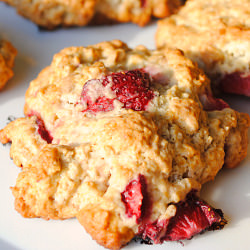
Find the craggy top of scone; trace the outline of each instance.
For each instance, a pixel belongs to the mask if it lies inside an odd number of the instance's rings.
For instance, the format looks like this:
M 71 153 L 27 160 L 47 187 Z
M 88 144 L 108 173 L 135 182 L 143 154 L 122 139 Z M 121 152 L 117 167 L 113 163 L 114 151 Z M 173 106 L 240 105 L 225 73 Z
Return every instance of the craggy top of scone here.
M 12 69 L 14 65 L 14 60 L 16 56 L 17 52 L 17 51 L 10 42 L 9 42 L 5 40 L 0 40 L 0 90 L 4 87 L 6 83 L 13 75 L 13 71 Z
M 188 0 L 186 4 L 177 14 L 163 20 L 159 21 L 156 36 L 156 43 L 158 48 L 166 45 L 172 47 L 176 47 L 182 49 L 189 58 L 196 62 L 211 76 L 228 74 L 236 72 L 249 72 L 250 66 L 250 14 L 249 10 L 250 0 L 213 0 L 209 1 L 197 0 Z
M 59 26 L 75 26 L 73 25 L 82 26 L 90 23 L 101 24 L 112 22 L 132 22 L 142 26 L 146 25 L 150 21 L 152 17 L 156 17 L 160 18 L 168 16 L 171 14 L 176 12 L 182 4 L 182 0 L 125 0 L 121 1 L 111 0 L 104 0 L 100 1 L 96 0 L 86 0 L 82 1 L 78 0 L 71 1 L 67 0 L 37 0 L 33 1 L 19 0 L 2 0 L 17 9 L 18 13 L 31 20 L 40 26 L 48 29 L 52 29 Z
M 61 218 L 77 217 L 94 239 L 104 246 L 116 249 L 131 240 L 140 231 L 145 213 L 149 222 L 166 220 L 175 215 L 176 209 L 175 204 L 183 200 L 193 190 L 199 191 L 202 184 L 213 179 L 224 163 L 225 148 L 238 159 L 229 164 L 236 165 L 243 157 L 237 158 L 241 151 L 244 159 L 246 151 L 246 136 L 249 120 L 247 115 L 237 113 L 221 100 L 213 98 L 208 80 L 202 71 L 178 50 L 165 49 L 160 51 L 151 51 L 142 46 L 131 49 L 121 41 L 116 40 L 85 47 L 73 47 L 64 49 L 54 56 L 51 65 L 45 68 L 31 84 L 26 94 L 25 113 L 26 117 L 15 120 L 0 131 L 0 139 L 2 143 L 12 141 L 11 156 L 16 164 L 23 167 L 13 191 L 16 201 L 16 209 L 23 215 L 28 217 Z M 129 192 L 134 186 L 138 192 L 137 201 L 139 202 L 146 188 L 148 196 L 148 210 L 143 212 L 128 203 Z M 234 145 L 235 137 L 240 145 L 236 151 L 231 150 Z

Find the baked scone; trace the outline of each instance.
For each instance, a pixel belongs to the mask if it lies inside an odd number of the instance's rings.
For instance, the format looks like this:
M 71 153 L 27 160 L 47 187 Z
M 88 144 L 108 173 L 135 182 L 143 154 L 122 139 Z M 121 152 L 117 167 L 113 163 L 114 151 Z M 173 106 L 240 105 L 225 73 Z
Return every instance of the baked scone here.
M 0 90 L 4 87 L 7 82 L 13 75 L 14 74 L 12 69 L 14 65 L 14 60 L 16 56 L 17 52 L 17 51 L 9 41 L 1 39 L 3 40 L 0 40 Z
M 45 219 L 64 219 L 76 217 L 86 230 L 99 244 L 111 249 L 119 249 L 136 237 L 156 243 L 168 241 L 187 239 L 207 229 L 218 229 L 223 227 L 226 222 L 221 211 L 213 208 L 198 197 L 202 184 L 213 179 L 225 163 L 232 167 L 240 162 L 246 154 L 249 116 L 232 110 L 225 102 L 212 96 L 209 81 L 201 70 L 178 50 L 167 49 L 151 51 L 140 45 L 133 50 L 121 41 L 114 40 L 86 47 L 72 47 L 64 49 L 54 56 L 52 63 L 41 72 L 36 79 L 31 82 L 25 98 L 25 117 L 16 119 L 0 131 L 0 142 L 5 143 L 11 142 L 10 155 L 16 165 L 23 167 L 12 190 L 15 200 L 15 209 L 25 217 L 41 217 Z M 235 140 L 238 147 L 231 151 Z M 227 163 L 227 157 L 234 160 Z
M 158 28 L 156 34 L 156 44 L 158 48 L 165 46 L 176 47 L 182 49 L 186 55 L 192 60 L 198 63 L 201 68 L 205 71 L 212 80 L 215 91 L 220 89 L 225 92 L 250 96 L 250 10 L 250 0 L 213 0 L 209 1 L 197 0 L 189 0 L 181 10 L 177 14 L 158 22 Z
M 45 28 L 50 29 L 60 26 L 83 26 L 92 23 L 99 24 L 106 23 L 111 21 L 116 22 L 132 22 L 142 26 L 146 25 L 150 21 L 152 17 L 162 18 L 176 12 L 183 3 L 183 0 L 126 0 L 119 1 L 111 0 L 83 0 L 85 1 L 77 0 L 72 1 L 58 0 L 52 0 L 54 1 L 44 0 L 27 1 L 25 0 L 1 0 L 16 8 L 19 14 L 29 19 L 38 25 Z

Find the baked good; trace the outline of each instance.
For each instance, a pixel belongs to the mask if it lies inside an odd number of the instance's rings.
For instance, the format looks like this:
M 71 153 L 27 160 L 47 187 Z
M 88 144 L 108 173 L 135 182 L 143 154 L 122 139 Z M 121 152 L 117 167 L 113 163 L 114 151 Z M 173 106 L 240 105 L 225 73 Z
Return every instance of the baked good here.
M 165 46 L 176 47 L 182 49 L 187 57 L 196 62 L 207 74 L 212 80 L 213 86 L 216 92 L 220 89 L 225 92 L 250 96 L 250 14 L 249 10 L 250 0 L 213 0 L 209 1 L 197 0 L 189 0 L 185 5 L 177 14 L 158 22 L 158 27 L 156 35 L 156 43 L 158 48 Z
M 104 0 L 100 1 L 96 0 L 86 0 L 82 1 L 78 0 L 70 1 L 56 0 L 52 1 L 44 0 L 29 1 L 23 0 L 1 0 L 16 8 L 19 14 L 31 20 L 38 25 L 45 28 L 50 29 L 60 26 L 75 26 L 73 25 L 82 26 L 91 23 L 100 24 L 112 22 L 132 22 L 142 26 L 146 25 L 150 21 L 152 17 L 162 18 L 176 12 L 183 2 L 182 0 L 149 0 L 145 1 L 139 0 L 124 0 L 120 1 L 108 0 Z
M 64 49 L 55 55 L 50 66 L 46 67 L 30 85 L 25 97 L 25 117 L 16 119 L 0 131 L 0 142 L 5 143 L 11 142 L 10 155 L 16 165 L 23 167 L 12 190 L 15 200 L 15 209 L 25 217 L 41 217 L 45 219 L 64 219 L 76 217 L 90 235 L 100 244 L 111 249 L 118 249 L 125 245 L 135 237 L 156 243 L 189 238 L 206 229 L 215 229 L 222 228 L 226 222 L 221 211 L 211 207 L 199 197 L 199 191 L 203 183 L 214 179 L 228 157 L 236 160 L 228 165 L 232 167 L 239 163 L 246 153 L 247 130 L 250 124 L 248 115 L 234 111 L 223 101 L 212 96 L 209 81 L 201 70 L 188 59 L 184 57 L 182 51 L 169 49 L 150 51 L 142 45 L 132 49 L 120 41 L 115 40 L 85 47 L 72 47 Z M 239 144 L 238 148 L 225 152 L 225 148 L 233 148 L 236 138 Z
M 14 60 L 17 53 L 17 50 L 13 47 L 11 43 L 6 40 L 2 40 L 4 39 L 0 40 L 0 90 L 4 87 L 6 83 L 13 75 L 13 71 L 12 69 L 14 65 Z

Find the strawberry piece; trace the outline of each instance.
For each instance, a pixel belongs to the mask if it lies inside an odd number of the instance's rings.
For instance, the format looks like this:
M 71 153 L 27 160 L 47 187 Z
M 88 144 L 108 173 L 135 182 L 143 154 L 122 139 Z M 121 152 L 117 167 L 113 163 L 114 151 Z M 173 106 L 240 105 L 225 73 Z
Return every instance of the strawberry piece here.
M 94 103 L 88 102 L 88 108 L 84 111 L 91 111 L 95 113 L 97 112 L 104 111 L 102 112 L 112 111 L 114 109 L 113 102 L 115 100 L 107 98 L 103 96 L 102 97 L 98 97 Z
M 147 187 L 146 180 L 144 176 L 140 174 L 137 179 L 132 180 L 126 187 L 124 191 L 121 194 L 121 199 L 125 205 L 126 213 L 128 217 L 136 216 L 136 222 L 139 223 L 144 216 L 145 214 L 147 204 L 148 206 L 147 199 Z
M 223 217 L 222 211 L 218 209 L 215 209 L 210 206 L 204 201 L 199 199 L 192 191 L 187 197 L 185 202 L 181 202 L 176 204 L 177 210 L 175 216 L 168 220 L 158 220 L 152 223 L 147 222 L 141 225 L 139 231 L 139 235 L 144 239 L 149 239 L 155 243 L 161 243 L 164 241 L 176 241 L 181 240 L 188 239 L 192 238 L 195 234 L 201 233 L 205 230 L 212 230 L 219 229 L 223 228 L 226 223 L 226 221 Z
M 38 117 L 37 118 L 36 122 L 38 126 L 38 132 L 43 140 L 44 140 L 48 143 L 50 143 L 48 144 L 52 143 L 53 138 L 49 132 L 46 128 L 42 119 Z
M 250 96 L 250 73 L 244 73 L 236 72 L 234 73 L 225 75 L 221 80 L 220 83 L 221 88 L 224 92 L 229 93 L 237 94 L 241 95 Z
M 115 99 L 123 103 L 123 108 L 132 109 L 136 111 L 140 111 L 145 110 L 148 103 L 154 96 L 153 91 L 149 89 L 151 82 L 150 77 L 148 73 L 141 71 L 143 70 L 135 70 L 123 72 L 113 73 L 102 78 L 94 80 L 90 80 L 83 86 L 83 90 L 81 96 L 81 100 L 82 104 L 86 104 L 87 108 L 82 112 L 90 111 L 95 113 L 101 111 L 110 111 L 114 109 L 113 102 Z M 111 92 L 114 96 L 114 98 L 110 98 L 105 95 Z M 107 88 L 110 88 L 108 92 Z
M 209 111 L 219 110 L 223 110 L 225 108 L 229 108 L 229 106 L 224 100 L 217 98 L 214 97 L 212 93 L 207 90 L 206 93 L 201 94 L 200 96 L 200 100 L 203 106 L 204 110 Z
M 147 0 L 140 0 L 141 5 L 140 3 L 141 7 L 141 8 L 145 8 L 147 4 Z
M 169 241 L 175 241 L 192 238 L 195 235 L 202 232 L 207 229 L 211 229 L 222 228 L 226 222 L 222 216 L 221 210 L 217 210 L 208 205 L 208 204 L 197 197 L 193 195 L 189 195 L 189 196 L 185 203 L 179 204 L 176 215 L 170 220 L 166 236 L 165 236 L 164 240 Z
M 37 120 L 36 118 L 36 124 L 38 125 L 38 129 L 37 131 L 43 140 L 45 140 L 48 144 L 52 143 L 53 139 L 52 135 L 50 133 L 46 128 L 44 123 L 42 119 L 38 113 L 34 111 L 32 111 L 26 116 L 30 117 L 32 116 L 36 116 Z
M 162 243 L 164 238 L 165 237 L 169 222 L 169 220 L 158 220 L 152 223 L 148 222 L 146 222 L 141 224 L 139 228 L 139 234 L 143 240 L 149 241 L 150 240 L 154 242 L 156 244 Z

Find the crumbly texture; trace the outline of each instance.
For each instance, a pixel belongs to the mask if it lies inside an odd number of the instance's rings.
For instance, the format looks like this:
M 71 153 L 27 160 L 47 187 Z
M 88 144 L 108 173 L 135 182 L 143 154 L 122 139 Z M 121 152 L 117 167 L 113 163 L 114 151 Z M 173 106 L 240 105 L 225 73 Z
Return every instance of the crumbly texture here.
M 248 115 L 239 113 L 229 108 L 208 112 L 204 110 L 201 96 L 211 92 L 209 81 L 201 70 L 188 59 L 184 57 L 182 51 L 169 49 L 151 51 L 142 46 L 131 49 L 120 41 L 115 40 L 86 47 L 72 47 L 64 49 L 54 56 L 51 65 L 45 68 L 31 84 L 26 94 L 25 113 L 26 117 L 15 120 L 0 131 L 0 141 L 3 143 L 12 142 L 10 155 L 17 166 L 21 166 L 22 170 L 12 191 L 15 198 L 15 209 L 25 217 L 41 217 L 45 219 L 64 219 L 76 217 L 86 230 L 100 244 L 111 249 L 118 249 L 129 242 L 138 232 L 141 223 L 136 216 L 128 216 L 122 196 L 130 182 L 136 183 L 139 175 L 144 177 L 151 206 L 148 220 L 152 222 L 161 219 L 168 219 L 175 215 L 175 204 L 183 200 L 193 190 L 199 191 L 203 183 L 212 180 L 225 163 L 232 167 L 239 163 L 246 154 L 247 130 L 250 124 Z M 111 109 L 100 111 L 86 110 L 85 98 L 90 103 L 94 100 L 98 100 L 98 96 L 113 98 L 114 94 L 109 84 L 105 87 L 99 83 L 104 79 L 114 82 L 114 76 L 119 77 L 127 71 L 134 72 L 138 68 L 150 76 L 151 81 L 150 90 L 155 94 L 141 111 L 123 108 L 121 101 L 115 100 Z M 38 120 L 42 121 L 48 133 L 41 133 Z M 225 159 L 229 157 L 236 159 L 233 164 Z M 239 160 L 237 150 L 244 151 Z M 232 151 L 236 139 L 239 146 Z M 87 90 L 91 94 L 83 96 Z M 225 155 L 225 146 L 229 149 Z
M 0 90 L 4 87 L 9 79 L 13 77 L 14 74 L 12 69 L 14 65 L 14 60 L 16 56 L 17 52 L 17 50 L 13 47 L 11 43 L 5 40 L 0 40 Z
M 96 0 L 86 0 L 82 1 L 78 0 L 71 1 L 59 0 L 50 1 L 46 0 L 36 0 L 32 1 L 22 0 L 2 0 L 17 9 L 18 13 L 42 27 L 50 29 L 60 26 L 75 26 L 73 25 L 82 26 L 90 23 L 99 24 L 114 22 L 132 22 L 142 26 L 146 25 L 150 21 L 152 17 L 162 18 L 176 12 L 182 4 L 183 0 L 124 0 L 120 1 L 114 0 L 104 0 L 100 1 Z
M 185 5 L 177 14 L 158 22 L 158 27 L 156 35 L 156 44 L 159 49 L 164 46 L 177 47 L 184 51 L 186 56 L 198 63 L 201 68 L 213 79 L 237 72 L 241 72 L 248 75 L 250 71 L 250 14 L 249 10 L 250 0 L 213 0 L 209 1 L 197 0 L 188 0 Z M 249 89 L 250 85 L 247 83 Z

